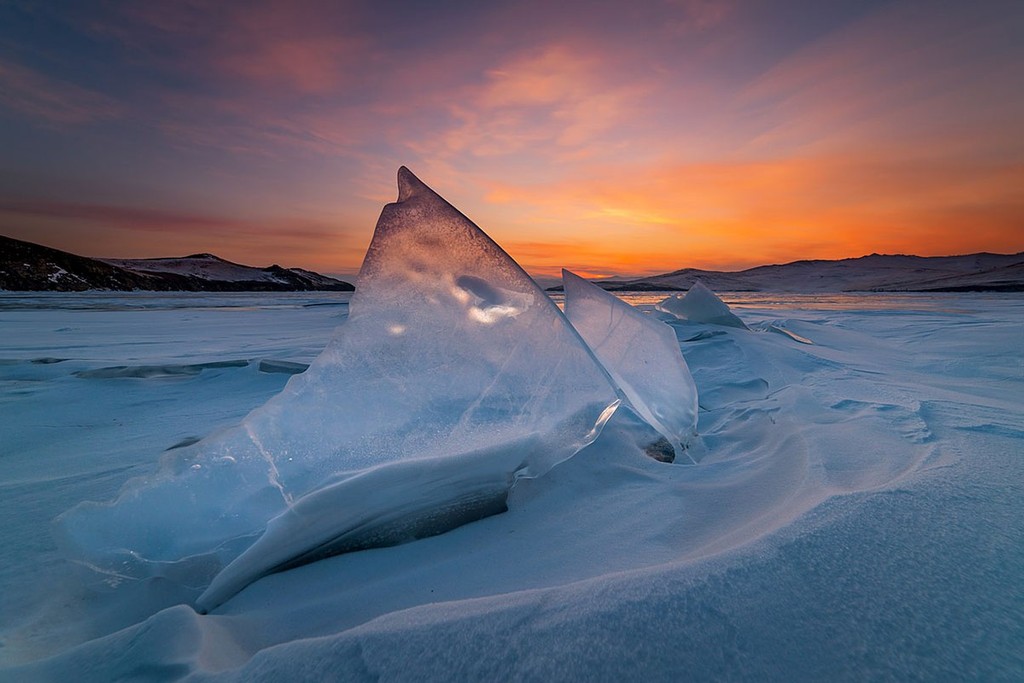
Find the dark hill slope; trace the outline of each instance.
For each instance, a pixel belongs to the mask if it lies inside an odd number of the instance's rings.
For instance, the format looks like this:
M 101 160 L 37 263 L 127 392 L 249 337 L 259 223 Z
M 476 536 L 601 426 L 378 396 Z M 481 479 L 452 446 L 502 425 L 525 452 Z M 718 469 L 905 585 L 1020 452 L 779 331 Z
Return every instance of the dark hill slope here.
M 103 260 L 84 257 L 32 243 L 0 236 L 0 290 L 17 291 L 83 291 L 87 290 L 142 291 L 351 291 L 355 288 L 349 283 L 302 269 L 288 269 L 275 265 L 263 269 L 232 263 L 207 253 L 175 258 L 127 260 Z

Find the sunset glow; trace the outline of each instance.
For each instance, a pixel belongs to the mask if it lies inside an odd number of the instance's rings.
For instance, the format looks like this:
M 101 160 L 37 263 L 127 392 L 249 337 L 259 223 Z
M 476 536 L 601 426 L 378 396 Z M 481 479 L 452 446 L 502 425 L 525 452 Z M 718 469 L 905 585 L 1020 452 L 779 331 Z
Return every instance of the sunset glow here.
M 403 163 L 482 227 L 532 274 L 554 275 L 564 266 L 586 276 L 660 273 L 687 267 L 734 269 L 806 258 L 844 258 L 875 252 L 929 254 L 1024 251 L 1024 91 L 1019 84 L 1024 60 L 1024 5 L 1018 2 L 765 2 L 674 0 L 644 3 L 309 2 L 8 3 L 0 7 L 0 233 L 91 256 L 133 258 L 208 252 L 247 264 L 296 266 L 345 275 L 357 271 L 382 203 L 395 200 L 395 171 Z

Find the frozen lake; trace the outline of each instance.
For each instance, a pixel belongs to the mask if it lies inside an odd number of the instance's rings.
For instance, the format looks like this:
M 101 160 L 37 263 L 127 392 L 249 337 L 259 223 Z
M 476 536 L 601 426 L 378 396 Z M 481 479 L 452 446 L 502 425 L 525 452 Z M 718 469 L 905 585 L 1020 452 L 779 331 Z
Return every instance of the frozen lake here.
M 162 453 L 232 426 L 271 397 L 318 355 L 347 314 L 349 294 L 0 293 L 0 679 L 128 678 L 286 678 L 676 680 L 681 678 L 742 680 L 923 679 L 1019 680 L 1024 671 L 1024 302 L 1020 295 L 722 294 L 751 332 L 672 320 L 652 309 L 665 295 L 624 293 L 620 298 L 673 326 L 700 393 L 698 466 L 666 465 L 629 453 L 612 438 L 596 442 L 544 476 L 515 487 L 506 512 L 428 539 L 336 557 L 263 578 L 210 614 L 200 617 L 163 583 L 91 585 L 58 548 L 51 535 L 51 520 L 82 501 L 110 501 L 130 478 L 151 476 Z M 780 328 L 814 343 L 800 344 Z

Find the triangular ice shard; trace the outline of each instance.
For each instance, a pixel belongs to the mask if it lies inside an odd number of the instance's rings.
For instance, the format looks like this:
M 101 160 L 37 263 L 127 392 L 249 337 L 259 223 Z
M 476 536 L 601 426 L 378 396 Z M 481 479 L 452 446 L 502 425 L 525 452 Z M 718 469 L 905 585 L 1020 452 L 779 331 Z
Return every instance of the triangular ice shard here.
M 646 315 L 595 285 L 564 269 L 565 314 L 622 391 L 636 413 L 670 441 L 678 457 L 696 430 L 698 402 L 696 387 L 673 330 L 667 325 Z
M 656 307 L 660 311 L 694 322 L 706 323 L 748 329 L 745 323 L 733 313 L 728 306 L 714 293 L 698 280 L 694 282 L 685 296 L 673 295 L 660 302 Z
M 109 505 L 84 504 L 65 514 L 58 524 L 64 540 L 85 563 L 126 576 L 173 576 L 202 587 L 224 564 L 233 563 L 198 604 L 208 609 L 267 572 L 336 551 L 393 543 L 435 533 L 500 508 L 515 476 L 537 476 L 592 441 L 619 400 L 608 376 L 558 309 L 517 264 L 481 230 L 403 167 L 399 172 L 400 201 L 384 207 L 361 270 L 347 322 L 305 373 L 294 376 L 280 394 L 250 414 L 239 427 L 179 450 L 156 478 L 131 486 Z M 269 533 L 253 545 L 275 515 Z

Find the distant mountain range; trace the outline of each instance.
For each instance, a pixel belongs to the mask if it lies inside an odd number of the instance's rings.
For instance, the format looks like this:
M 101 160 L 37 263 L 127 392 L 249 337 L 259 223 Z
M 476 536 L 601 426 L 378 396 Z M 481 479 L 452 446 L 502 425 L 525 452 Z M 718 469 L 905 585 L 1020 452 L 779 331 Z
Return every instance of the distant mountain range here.
M 275 265 L 265 268 L 252 267 L 230 262 L 208 253 L 172 258 L 138 259 L 97 259 L 84 257 L 32 243 L 0 236 L 0 290 L 17 291 L 82 291 L 86 290 L 147 291 L 351 291 L 355 289 L 350 283 L 299 268 L 285 268 Z
M 686 290 L 698 279 L 711 289 L 718 291 L 832 292 L 854 291 L 887 292 L 1024 291 L 1024 252 L 1009 255 L 986 253 L 940 257 L 872 254 L 868 256 L 838 260 L 805 260 L 779 265 L 762 266 L 735 272 L 712 271 L 688 268 L 660 275 L 635 279 L 616 278 L 596 282 L 608 291 L 659 291 Z
M 608 291 L 685 291 L 698 279 L 714 291 L 840 292 L 845 291 L 906 292 L 1024 291 L 1024 252 L 1013 254 L 980 253 L 960 256 L 932 257 L 874 254 L 858 258 L 835 260 L 803 260 L 780 265 L 768 265 L 735 272 L 688 269 L 642 278 L 614 278 L 596 282 Z M 350 283 L 299 268 L 283 268 L 277 265 L 261 268 L 237 264 L 208 253 L 180 257 L 145 259 L 93 259 L 0 235 L 0 291 L 82 291 L 92 289 L 126 291 L 353 291 Z M 548 291 L 561 291 L 560 285 Z

